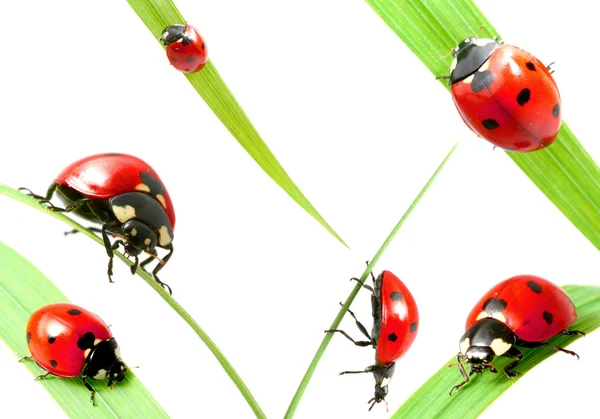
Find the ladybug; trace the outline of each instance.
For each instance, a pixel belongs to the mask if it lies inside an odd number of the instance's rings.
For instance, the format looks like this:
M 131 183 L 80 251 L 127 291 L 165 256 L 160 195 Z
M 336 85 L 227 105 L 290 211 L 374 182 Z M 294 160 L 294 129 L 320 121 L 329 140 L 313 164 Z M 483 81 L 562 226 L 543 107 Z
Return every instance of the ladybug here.
M 163 30 L 160 40 L 166 47 L 167 56 L 171 64 L 178 70 L 185 73 L 191 73 L 199 71 L 203 68 L 207 61 L 207 51 L 204 40 L 197 29 L 191 25 L 187 24 L 176 24 L 168 27 Z
M 577 318 L 576 310 L 570 298 L 564 290 L 546 279 L 532 275 L 518 275 L 498 283 L 479 300 L 468 316 L 466 324 L 466 331 L 460 339 L 457 363 L 464 381 L 451 389 L 450 394 L 462 388 L 473 374 L 480 374 L 487 368 L 494 373 L 498 372 L 491 362 L 497 356 L 503 356 L 515 359 L 502 370 L 511 379 L 520 373 L 511 370 L 522 360 L 522 353 L 514 346 L 531 347 L 545 346 L 579 357 L 576 353 L 557 346 L 545 341 L 559 334 L 572 335 L 585 335 L 580 331 L 568 331 L 567 329 Z M 470 373 L 467 374 L 461 360 L 471 365 Z
M 26 329 L 26 338 L 31 356 L 26 356 L 19 361 L 33 358 L 36 363 L 47 372 L 38 376 L 36 380 L 44 378 L 51 374 L 60 377 L 72 378 L 81 375 L 83 383 L 91 393 L 90 402 L 95 405 L 94 399 L 95 391 L 86 379 L 91 378 L 101 381 L 108 377 L 108 386 L 112 387 L 115 383 L 123 381 L 128 368 L 121 358 L 119 347 L 108 326 L 97 316 L 84 308 L 68 303 L 56 303 L 47 305 L 37 310 L 30 316 Z
M 561 123 L 561 102 L 558 88 L 548 68 L 538 59 L 529 53 L 517 47 L 503 44 L 497 37 L 493 39 L 481 39 L 471 36 L 463 41 L 454 49 L 450 75 L 440 77 L 449 79 L 453 101 L 463 120 L 470 129 L 496 146 L 511 151 L 525 152 L 539 150 L 552 144 L 557 137 Z
M 101 233 L 109 259 L 108 268 L 109 281 L 112 282 L 113 251 L 123 244 L 126 256 L 132 257 L 136 260 L 130 269 L 133 275 L 138 265 L 143 268 L 154 258 L 159 261 L 152 273 L 155 280 L 171 293 L 171 288 L 157 278 L 157 273 L 161 270 L 173 254 L 173 231 L 175 224 L 175 214 L 171 199 L 163 183 L 152 167 L 142 160 L 131 155 L 114 153 L 105 153 L 87 157 L 73 163 L 60 172 L 48 189 L 46 196 L 36 195 L 26 188 L 19 188 L 47 205 L 50 210 L 60 212 L 72 212 L 89 221 L 101 224 L 101 229 L 91 227 L 91 230 Z M 52 205 L 50 201 L 55 192 L 67 206 L 63 209 Z M 168 254 L 162 259 L 158 259 L 156 246 L 168 250 Z M 150 256 L 140 264 L 138 256 L 144 251 Z M 118 239 L 111 244 L 109 233 Z
M 367 367 L 361 371 L 344 371 L 339 374 L 373 373 L 375 380 L 375 390 L 374 397 L 367 402 L 371 404 L 369 412 L 375 404 L 383 401 L 388 393 L 388 385 L 394 373 L 396 361 L 406 353 L 413 343 L 417 334 L 419 317 L 416 303 L 410 291 L 398 277 L 391 272 L 384 270 L 377 278 L 371 273 L 374 284 L 374 288 L 364 284 L 361 285 L 371 292 L 373 323 L 371 334 L 369 334 L 363 324 L 359 322 L 352 311 L 348 311 L 355 321 L 359 329 L 368 340 L 362 341 L 356 341 L 343 330 L 334 329 L 326 330 L 327 333 L 339 332 L 356 345 L 363 347 L 371 346 L 376 349 L 375 358 L 375 364 Z

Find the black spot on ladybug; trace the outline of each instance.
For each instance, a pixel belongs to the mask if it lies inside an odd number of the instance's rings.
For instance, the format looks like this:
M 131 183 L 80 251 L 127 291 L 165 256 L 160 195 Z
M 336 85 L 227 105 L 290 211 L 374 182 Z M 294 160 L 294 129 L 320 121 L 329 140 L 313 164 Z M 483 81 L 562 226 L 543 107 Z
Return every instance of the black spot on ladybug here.
M 84 334 L 84 336 L 79 339 L 77 343 L 78 348 L 82 350 L 93 348 L 94 344 L 95 338 L 94 334 L 92 332 L 88 332 Z
M 483 306 L 483 310 L 487 313 L 488 313 L 492 314 L 501 312 L 507 307 L 507 303 L 505 300 L 493 297 L 491 297 L 484 302 Z
M 57 337 L 58 336 L 53 336 L 49 335 L 47 340 L 49 344 L 53 344 L 55 341 Z
M 398 338 L 396 334 L 394 333 L 392 333 L 388 335 L 387 339 L 392 342 L 396 342 Z
M 526 66 L 529 70 L 534 71 L 536 71 L 535 65 L 530 61 L 529 60 L 526 64 Z
M 482 125 L 487 129 L 491 130 L 495 129 L 499 127 L 499 123 L 496 120 L 492 119 L 487 119 L 482 121 Z
M 543 313 L 543 317 L 547 324 L 548 322 L 549 326 L 553 321 L 553 317 L 552 313 L 545 311 Z
M 110 157 L 111 156 L 120 156 L 123 154 L 119 153 L 104 153 L 104 156 Z
M 534 292 L 538 294 L 542 292 L 542 289 L 540 285 L 534 281 L 533 280 L 529 280 L 531 281 L 528 281 L 527 286 Z
M 178 59 L 176 57 L 172 57 L 172 61 L 174 62 L 178 62 Z
M 397 291 L 394 291 L 390 293 L 390 298 L 395 301 L 402 301 L 403 297 L 401 293 Z
M 188 57 L 187 59 L 186 57 L 186 62 L 192 62 L 196 59 L 193 57 Z
M 554 118 L 558 118 L 560 114 L 560 104 L 556 104 L 553 108 L 552 110 L 552 114 Z
M 204 41 L 201 46 L 201 47 L 204 51 L 205 47 Z
M 162 183 L 155 178 L 148 172 L 141 172 L 140 177 L 141 181 L 149 188 L 152 195 L 164 195 L 165 192 Z
M 526 88 L 522 90 L 521 90 L 517 96 L 517 101 L 520 106 L 524 106 L 530 99 L 531 94 L 530 89 Z
M 81 311 L 77 309 L 72 309 L 67 312 L 70 315 L 80 315 L 81 313 Z
M 487 88 L 491 85 L 494 79 L 492 72 L 488 71 L 477 71 L 474 75 L 474 77 L 471 83 L 471 88 L 474 93 L 478 93 Z
M 27 343 L 29 344 L 31 340 L 32 334 L 31 336 L 31 332 L 28 332 L 27 335 Z
M 58 364 L 56 360 L 51 360 L 49 361 L 51 366 L 55 369 Z
M 410 324 L 409 329 L 409 330 L 411 333 L 416 331 L 418 324 L 417 322 L 414 322 Z

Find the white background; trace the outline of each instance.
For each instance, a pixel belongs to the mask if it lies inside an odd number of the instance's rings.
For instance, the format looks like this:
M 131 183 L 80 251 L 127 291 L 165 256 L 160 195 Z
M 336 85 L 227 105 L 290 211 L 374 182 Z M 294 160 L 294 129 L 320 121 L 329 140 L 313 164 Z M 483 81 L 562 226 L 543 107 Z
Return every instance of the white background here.
M 496 282 L 520 273 L 538 274 L 560 284 L 600 284 L 598 252 L 503 153 L 475 136 L 463 125 L 446 91 L 364 1 L 176 1 L 182 12 L 204 35 L 214 64 L 278 159 L 315 206 L 349 244 L 351 251 L 342 246 L 290 199 L 253 162 L 202 101 L 183 76 L 170 67 L 163 51 L 126 2 L 36 1 L 3 3 L 0 14 L 4 38 L 0 72 L 0 136 L 4 148 L 0 160 L 0 182 L 43 191 L 62 168 L 78 158 L 100 152 L 127 152 L 143 158 L 156 169 L 168 187 L 177 211 L 175 254 L 160 276 L 173 287 L 174 295 L 225 353 L 270 418 L 282 417 L 326 330 L 353 285 L 347 279 L 360 275 L 395 223 L 456 141 L 464 142 L 374 270 L 390 269 L 406 282 L 418 302 L 421 316 L 419 336 L 408 354 L 398 362 L 388 398 L 391 412 L 455 353 L 467 313 L 478 298 Z M 142 366 L 135 372 L 171 417 L 248 418 L 253 414 L 218 363 L 190 329 L 152 290 L 117 260 L 114 285 L 107 282 L 105 250 L 84 237 L 63 238 L 64 224 L 7 198 L 0 198 L 1 239 L 36 264 L 72 301 L 100 314 L 111 326 L 127 363 Z M 564 118 L 596 161 L 600 161 L 598 137 L 599 58 L 593 46 L 597 37 L 595 16 L 558 1 L 487 1 L 478 2 L 508 43 L 518 44 L 545 62 L 557 61 L 555 77 L 561 89 Z M 571 345 L 582 360 L 559 353 L 525 376 L 485 412 L 483 418 L 505 418 L 513 412 L 519 416 L 590 417 L 597 411 L 600 333 L 593 333 Z M 370 375 L 338 377 L 338 371 L 364 368 L 373 362 L 373 349 L 355 347 L 339 335 L 330 344 L 297 411 L 297 418 L 386 418 L 383 404 L 366 413 L 374 382 Z M 64 413 L 4 345 L 0 345 L 0 394 L 2 417 L 64 417 Z M 361 292 L 352 307 L 370 328 L 369 293 Z M 343 327 L 358 337 L 352 321 L 344 320 Z

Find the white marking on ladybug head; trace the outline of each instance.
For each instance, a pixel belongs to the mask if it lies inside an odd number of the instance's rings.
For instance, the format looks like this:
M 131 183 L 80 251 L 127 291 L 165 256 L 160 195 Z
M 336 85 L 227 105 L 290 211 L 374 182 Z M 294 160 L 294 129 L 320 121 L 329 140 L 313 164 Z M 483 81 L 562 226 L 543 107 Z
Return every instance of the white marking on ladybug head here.
M 102 340 L 100 339 L 95 339 L 94 342 L 94 346 L 95 346 L 102 342 Z
M 495 338 L 489 346 L 493 351 L 496 356 L 498 356 L 502 355 L 508 351 L 511 348 L 512 344 L 503 340 L 500 338 Z
M 500 321 L 501 322 L 506 323 L 506 319 L 503 313 L 501 312 L 495 312 L 497 313 L 489 314 L 489 317 L 491 317 Z
M 458 61 L 456 57 L 455 57 L 452 62 L 450 68 L 450 72 L 454 71 L 454 69 L 455 69 L 457 65 L 457 61 Z
M 181 38 L 176 41 L 176 42 L 181 43 L 183 42 L 183 38 Z
M 160 235 L 159 239 L 159 243 L 161 246 L 165 246 L 171 243 L 172 239 L 169 234 L 169 231 L 167 227 L 163 225 L 159 230 Z
M 87 360 L 89 353 L 91 352 L 91 348 L 90 350 L 89 348 L 85 350 L 84 352 L 84 356 Z
M 166 202 L 164 196 L 161 194 L 157 194 L 155 197 L 161 204 L 166 210 L 167 207 Z
M 125 205 L 124 207 L 113 205 L 112 210 L 115 215 L 120 222 L 123 223 L 127 222 L 127 221 L 136 217 L 136 213 L 135 208 L 129 205 Z
M 107 371 L 105 369 L 102 369 L 98 370 L 97 374 L 92 377 L 97 380 L 101 380 L 105 379 L 107 375 Z
M 143 183 L 139 183 L 135 188 L 135 190 L 145 192 L 150 192 L 150 188 L 145 184 Z
M 478 70 L 478 71 L 483 72 L 487 70 L 489 68 L 490 64 L 490 60 L 486 60 L 483 64 Z
M 484 318 L 488 318 L 490 314 L 484 311 L 483 311 L 479 313 L 479 314 L 476 318 L 477 322 L 478 321 Z
M 384 377 L 381 382 L 380 386 L 383 387 L 387 386 L 390 382 L 391 381 L 391 377 Z
M 472 82 L 474 78 L 474 74 L 471 74 L 471 75 L 463 80 L 463 83 L 468 84 L 472 83 Z
M 114 351 L 116 359 L 120 359 L 121 358 L 121 354 L 120 349 L 117 345 Z
M 135 236 L 134 237 L 137 235 L 137 231 L 134 227 L 131 231 L 131 236 Z
M 149 238 L 147 238 L 144 240 L 144 244 L 147 246 L 151 244 L 152 240 Z
M 495 42 L 495 41 L 491 39 L 479 38 L 478 38 L 473 40 L 474 44 L 478 46 L 484 46 L 489 44 Z
M 168 36 L 169 32 L 170 31 L 166 30 L 162 33 L 162 38 L 164 39 Z
M 467 337 L 459 344 L 460 352 L 461 354 L 465 355 L 467 351 L 471 344 L 470 339 L 471 338 Z

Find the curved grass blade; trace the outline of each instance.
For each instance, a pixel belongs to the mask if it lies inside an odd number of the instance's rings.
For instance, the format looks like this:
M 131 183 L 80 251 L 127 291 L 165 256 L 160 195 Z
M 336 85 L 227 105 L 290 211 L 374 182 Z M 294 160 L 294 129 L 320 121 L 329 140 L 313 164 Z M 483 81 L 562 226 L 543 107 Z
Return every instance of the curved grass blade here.
M 499 374 L 486 373 L 480 376 L 474 376 L 468 384 L 452 396 L 448 394 L 451 388 L 463 380 L 456 368 L 447 368 L 449 364 L 455 362 L 454 357 L 426 382 L 394 413 L 393 418 L 411 419 L 432 418 L 461 418 L 465 419 L 476 418 L 498 397 L 528 371 L 545 359 L 557 352 L 550 348 L 544 347 L 534 349 L 520 348 L 524 358 L 516 369 L 522 374 L 511 380 L 503 374 L 501 369 L 509 363 L 510 359 L 498 359 L 493 363 L 498 367 Z M 577 309 L 578 319 L 569 329 L 582 331 L 588 334 L 600 326 L 600 286 L 588 286 L 568 285 L 563 287 L 571 297 Z M 550 342 L 563 348 L 580 337 L 560 335 L 550 340 Z M 558 356 L 569 356 L 564 353 Z
M 447 155 L 431 177 L 392 230 L 380 248 L 370 262 L 360 278 L 360 283 L 357 283 L 336 316 L 329 329 L 337 329 L 343 317 L 354 300 L 366 279 L 399 230 L 425 193 L 437 177 L 460 143 L 456 144 Z M 327 333 L 324 337 L 295 394 L 291 401 L 284 418 L 292 418 L 297 408 L 307 386 L 324 352 L 333 336 L 331 333 Z
M 265 415 L 245 384 L 232 366 L 215 344 L 182 306 L 178 303 L 146 272 L 142 269 L 138 268 L 136 273 L 164 299 L 194 331 L 213 354 L 237 387 L 253 411 L 257 418 L 265 418 Z M 103 242 L 98 236 L 65 215 L 61 213 L 53 212 L 38 204 L 37 200 L 29 196 L 23 194 L 5 185 L 0 184 L 0 193 L 21 202 L 58 219 L 104 246 Z M 119 253 L 115 251 L 115 255 L 129 266 L 133 263 Z M 29 291 L 21 289 L 19 294 L 15 294 L 20 299 L 25 297 Z M 152 416 L 130 416 L 133 417 L 154 417 Z
M 599 250 L 600 247 L 600 169 L 578 141 L 564 120 L 557 139 L 551 147 L 531 153 L 506 153 L 558 208 Z M 456 46 L 457 42 L 476 32 L 483 26 L 478 36 L 492 37 L 498 35 L 497 31 L 471 0 L 460 0 L 449 2 L 445 0 L 431 0 L 426 2 L 419 0 L 365 0 L 373 9 L 436 77 L 448 74 L 452 57 L 450 51 Z M 448 89 L 447 83 L 442 80 L 442 84 Z
M 239 143 L 256 162 L 287 194 L 343 244 L 347 246 L 343 240 L 325 220 L 304 195 L 290 177 L 267 146 L 217 71 L 210 59 L 201 71 L 184 75 L 219 119 Z M 126 0 L 150 31 L 157 42 L 161 36 L 163 29 L 172 24 L 187 22 L 171 0 Z
M 25 328 L 30 315 L 39 308 L 47 304 L 58 302 L 68 302 L 67 298 L 31 263 L 6 245 L 0 242 L 0 307 L 2 307 L 2 320 L 0 324 L 0 337 L 15 354 L 15 362 L 23 356 L 29 355 L 25 337 Z M 168 418 L 167 414 L 131 371 L 128 371 L 124 379 L 111 392 L 104 381 L 92 382 L 92 386 L 97 390 L 95 397 L 96 406 L 92 406 L 89 400 L 90 393 L 82 383 L 80 378 L 64 379 L 50 377 L 37 381 L 44 386 L 69 417 L 74 418 L 98 417 L 111 418 L 127 417 Z M 22 363 L 35 377 L 44 372 L 34 361 Z

